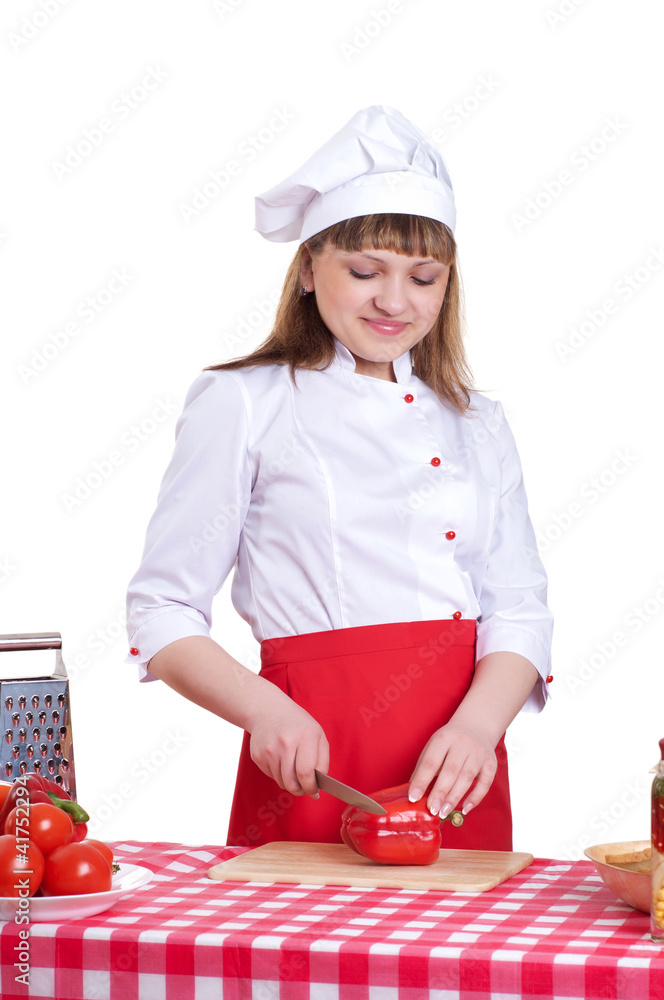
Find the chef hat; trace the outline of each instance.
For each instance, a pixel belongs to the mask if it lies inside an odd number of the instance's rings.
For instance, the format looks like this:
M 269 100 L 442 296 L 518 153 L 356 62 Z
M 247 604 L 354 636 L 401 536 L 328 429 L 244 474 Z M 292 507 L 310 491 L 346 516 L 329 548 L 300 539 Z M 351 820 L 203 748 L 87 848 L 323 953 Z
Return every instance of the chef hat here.
M 304 241 L 313 235 L 340 221 L 370 214 L 393 213 L 423 216 L 440 221 L 454 231 L 456 216 L 452 186 L 444 160 L 430 141 L 399 112 L 391 107 L 375 105 L 361 110 L 297 170 L 282 182 L 256 198 L 256 230 L 267 239 L 277 242 Z

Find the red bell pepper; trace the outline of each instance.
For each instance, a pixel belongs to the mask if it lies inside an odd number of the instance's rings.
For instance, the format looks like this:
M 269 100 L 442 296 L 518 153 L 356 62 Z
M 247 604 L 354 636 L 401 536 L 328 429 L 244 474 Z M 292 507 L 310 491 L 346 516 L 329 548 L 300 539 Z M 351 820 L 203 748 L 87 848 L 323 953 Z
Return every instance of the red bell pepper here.
M 0 836 L 4 830 L 6 818 L 14 807 L 27 801 L 31 804 L 42 802 L 57 806 L 70 814 L 74 825 L 74 832 L 73 841 L 83 840 L 87 833 L 87 822 L 90 817 L 82 807 L 71 799 L 65 790 L 55 783 L 35 773 L 27 773 L 15 779 L 0 812 Z
M 417 802 L 411 803 L 408 798 L 409 783 L 375 792 L 371 797 L 386 809 L 386 815 L 372 814 L 353 806 L 347 806 L 342 815 L 341 837 L 346 844 L 358 853 L 376 862 L 394 865 L 429 865 L 437 860 L 441 843 L 440 818 L 430 813 L 426 806 L 426 794 Z M 464 818 L 461 812 L 454 810 L 445 818 L 455 826 L 462 825 Z

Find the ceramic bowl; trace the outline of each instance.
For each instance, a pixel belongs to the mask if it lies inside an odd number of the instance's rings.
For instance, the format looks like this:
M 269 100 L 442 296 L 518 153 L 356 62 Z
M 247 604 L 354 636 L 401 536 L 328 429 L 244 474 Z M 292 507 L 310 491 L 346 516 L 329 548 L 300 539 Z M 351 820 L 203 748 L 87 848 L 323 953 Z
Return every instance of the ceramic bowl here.
M 650 849 L 650 841 L 630 841 L 596 845 L 585 850 L 586 856 L 593 862 L 598 873 L 608 888 L 612 890 L 617 897 L 629 905 L 646 913 L 650 913 L 650 901 L 651 881 L 650 874 L 630 870 L 615 863 L 616 858 L 645 851 Z M 611 859 L 614 863 L 608 863 L 607 858 Z M 647 865 L 648 861 L 641 864 Z

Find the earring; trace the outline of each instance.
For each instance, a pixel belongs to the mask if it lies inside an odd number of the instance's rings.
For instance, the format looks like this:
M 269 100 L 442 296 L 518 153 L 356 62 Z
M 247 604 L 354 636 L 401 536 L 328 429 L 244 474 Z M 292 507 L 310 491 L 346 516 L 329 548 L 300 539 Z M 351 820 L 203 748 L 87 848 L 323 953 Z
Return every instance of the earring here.
M 302 297 L 306 296 L 308 291 L 306 287 L 305 285 L 301 286 L 300 294 Z

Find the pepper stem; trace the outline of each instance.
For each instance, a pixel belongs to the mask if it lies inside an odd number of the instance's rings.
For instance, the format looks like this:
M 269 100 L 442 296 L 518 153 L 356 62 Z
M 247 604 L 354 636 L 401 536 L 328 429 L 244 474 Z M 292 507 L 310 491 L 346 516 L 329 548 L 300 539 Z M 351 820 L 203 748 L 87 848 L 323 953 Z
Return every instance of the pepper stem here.
M 464 821 L 464 817 L 461 811 L 457 810 L 452 810 L 444 819 L 443 821 L 449 820 L 453 826 L 458 827 L 462 825 Z
M 64 811 L 69 813 L 74 823 L 87 823 L 90 818 L 88 813 L 75 801 L 68 799 L 62 799 L 51 792 L 46 793 L 53 803 Z

